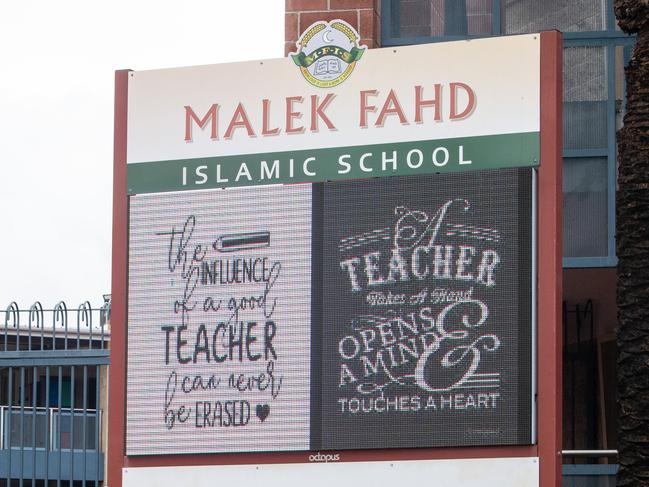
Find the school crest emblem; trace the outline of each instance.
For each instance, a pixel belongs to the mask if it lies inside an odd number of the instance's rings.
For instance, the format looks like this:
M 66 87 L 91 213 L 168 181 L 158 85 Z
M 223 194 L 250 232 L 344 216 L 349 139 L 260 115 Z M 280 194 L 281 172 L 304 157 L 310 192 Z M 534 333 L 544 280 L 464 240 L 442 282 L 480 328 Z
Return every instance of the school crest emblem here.
M 337 86 L 346 80 L 351 74 L 357 62 L 362 56 L 367 46 L 359 45 L 360 37 L 354 28 L 343 20 L 334 20 L 330 22 L 321 21 L 313 24 L 305 31 L 297 42 L 298 50 L 297 54 L 291 54 L 292 59 L 300 69 L 305 79 L 311 84 L 317 87 L 326 88 Z

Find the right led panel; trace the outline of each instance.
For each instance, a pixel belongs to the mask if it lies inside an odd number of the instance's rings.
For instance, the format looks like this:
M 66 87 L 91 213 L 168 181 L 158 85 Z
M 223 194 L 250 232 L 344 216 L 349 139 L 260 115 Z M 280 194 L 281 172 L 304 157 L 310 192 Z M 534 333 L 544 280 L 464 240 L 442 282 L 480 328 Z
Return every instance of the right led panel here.
M 318 404 L 312 404 L 312 449 L 342 449 L 531 444 L 532 440 L 532 207 L 532 169 L 524 168 L 324 183 L 321 214 L 314 213 L 314 230 L 321 226 L 323 247 L 321 266 L 323 299 L 319 346 L 313 349 L 313 380 L 320 379 Z

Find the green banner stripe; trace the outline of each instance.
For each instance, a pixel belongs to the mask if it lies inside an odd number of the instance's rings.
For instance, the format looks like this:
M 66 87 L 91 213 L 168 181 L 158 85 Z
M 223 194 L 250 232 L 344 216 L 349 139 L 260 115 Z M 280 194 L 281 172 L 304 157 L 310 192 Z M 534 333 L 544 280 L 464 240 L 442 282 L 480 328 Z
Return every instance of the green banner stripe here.
M 369 145 L 242 155 L 135 163 L 127 164 L 128 194 L 134 194 L 257 185 L 310 182 L 446 172 L 528 166 L 537 166 L 539 162 L 539 132 L 523 133 Z

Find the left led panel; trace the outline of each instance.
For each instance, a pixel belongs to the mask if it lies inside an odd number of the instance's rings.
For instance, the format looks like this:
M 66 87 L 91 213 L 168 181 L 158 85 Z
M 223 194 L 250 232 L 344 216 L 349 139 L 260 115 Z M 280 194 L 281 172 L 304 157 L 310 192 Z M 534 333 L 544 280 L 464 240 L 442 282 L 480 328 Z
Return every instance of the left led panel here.
M 312 185 L 293 185 L 131 196 L 129 211 L 129 250 L 127 416 L 126 450 L 128 455 L 289 450 L 309 450 L 310 418 Z

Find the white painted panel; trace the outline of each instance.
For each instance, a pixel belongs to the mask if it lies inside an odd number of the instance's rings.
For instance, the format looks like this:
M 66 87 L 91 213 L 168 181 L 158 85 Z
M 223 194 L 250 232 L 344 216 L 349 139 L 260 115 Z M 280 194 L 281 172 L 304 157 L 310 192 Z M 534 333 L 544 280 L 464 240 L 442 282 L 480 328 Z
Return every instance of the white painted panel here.
M 127 162 L 131 163 L 313 149 L 512 133 L 538 132 L 540 97 L 540 35 L 528 35 L 366 50 L 348 79 L 334 88 L 318 88 L 308 84 L 291 58 L 240 63 L 133 72 L 129 76 Z M 464 83 L 475 92 L 475 110 L 460 120 L 450 120 L 451 83 Z M 217 138 L 212 140 L 209 123 L 202 131 L 194 122 L 191 142 L 185 141 L 186 106 L 190 107 L 201 120 L 214 104 L 218 105 L 218 123 Z M 441 119 L 436 120 L 430 106 L 424 110 L 421 124 L 416 121 L 416 86 L 422 86 L 422 100 L 433 99 L 437 83 L 441 88 Z M 316 108 L 328 94 L 334 95 L 323 111 L 335 128 L 329 129 L 321 122 L 314 130 L 310 122 L 312 114 L 312 95 L 317 97 Z M 255 136 L 239 126 L 228 139 L 224 137 L 240 102 L 243 107 Z M 302 114 L 294 119 L 295 127 L 305 127 L 301 133 L 286 133 L 287 98 L 293 98 L 289 112 Z M 386 103 L 392 89 L 406 118 L 405 124 L 395 115 L 393 103 Z M 361 99 L 364 95 L 366 103 L 367 127 L 361 127 Z M 390 114 L 380 125 L 379 116 L 384 105 Z M 465 92 L 459 89 L 457 107 L 463 107 Z M 272 135 L 263 135 L 265 118 L 269 129 L 279 129 Z M 270 109 L 264 112 L 263 100 L 270 100 Z
M 362 485 L 377 487 L 395 487 L 424 485 L 434 487 L 461 486 L 480 487 L 539 487 L 538 458 L 525 458 L 515 458 L 381 462 L 326 463 L 267 465 L 129 468 L 123 469 L 123 487 L 176 487 L 180 486 L 211 487 L 218 485 L 246 486 L 251 485 L 262 485 L 266 487 L 355 487 Z

